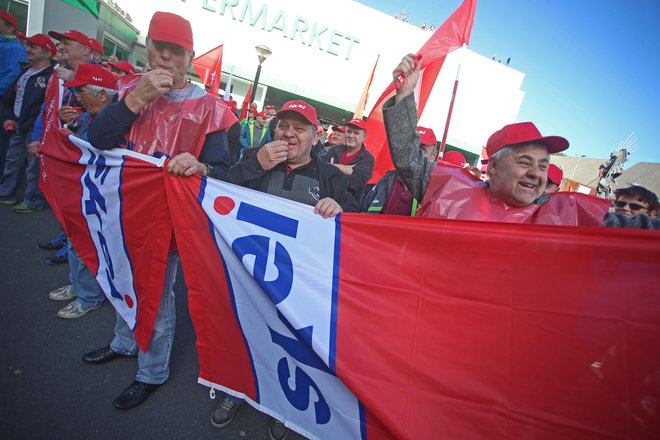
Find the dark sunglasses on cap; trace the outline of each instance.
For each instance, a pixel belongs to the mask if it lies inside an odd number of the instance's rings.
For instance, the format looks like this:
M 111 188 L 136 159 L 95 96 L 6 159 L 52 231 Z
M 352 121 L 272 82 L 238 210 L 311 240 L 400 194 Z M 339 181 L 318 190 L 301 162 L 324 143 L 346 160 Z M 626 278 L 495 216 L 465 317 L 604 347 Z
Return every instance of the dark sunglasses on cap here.
M 622 209 L 626 207 L 627 206 L 629 206 L 631 211 L 638 211 L 642 209 L 648 209 L 648 207 L 637 203 L 633 203 L 622 201 L 613 201 L 614 206 L 615 206 Z

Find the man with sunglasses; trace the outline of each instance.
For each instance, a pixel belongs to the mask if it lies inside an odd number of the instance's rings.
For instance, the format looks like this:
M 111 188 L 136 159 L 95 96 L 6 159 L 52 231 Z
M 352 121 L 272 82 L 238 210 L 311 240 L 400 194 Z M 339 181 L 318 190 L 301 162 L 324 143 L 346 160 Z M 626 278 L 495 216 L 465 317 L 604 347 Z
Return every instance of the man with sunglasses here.
M 631 217 L 635 217 L 641 214 L 647 215 L 649 217 L 655 217 L 659 204 L 657 195 L 651 191 L 639 185 L 632 185 L 626 188 L 620 188 L 614 191 L 613 209 L 615 214 L 622 214 Z

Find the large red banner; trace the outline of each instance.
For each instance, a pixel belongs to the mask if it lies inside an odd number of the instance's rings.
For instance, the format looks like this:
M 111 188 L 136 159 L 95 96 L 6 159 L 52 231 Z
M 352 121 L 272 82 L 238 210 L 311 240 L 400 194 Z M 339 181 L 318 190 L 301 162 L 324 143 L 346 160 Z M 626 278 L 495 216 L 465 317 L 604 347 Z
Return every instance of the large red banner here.
M 491 439 L 613 439 L 657 439 L 660 435 L 660 290 L 660 233 L 653 231 L 350 214 L 326 220 L 313 213 L 313 208 L 209 179 L 173 177 L 164 171 L 160 161 L 123 150 L 100 152 L 79 141 L 73 146 L 58 134 L 58 154 L 51 155 L 48 179 L 57 213 L 78 250 L 117 307 L 135 318 L 136 337 L 143 342 L 148 337 L 163 278 L 164 264 L 172 229 L 176 236 L 190 296 L 189 304 L 197 335 L 201 382 L 245 397 L 259 409 L 285 420 L 288 425 L 312 438 Z M 137 314 L 128 299 L 139 301 Z

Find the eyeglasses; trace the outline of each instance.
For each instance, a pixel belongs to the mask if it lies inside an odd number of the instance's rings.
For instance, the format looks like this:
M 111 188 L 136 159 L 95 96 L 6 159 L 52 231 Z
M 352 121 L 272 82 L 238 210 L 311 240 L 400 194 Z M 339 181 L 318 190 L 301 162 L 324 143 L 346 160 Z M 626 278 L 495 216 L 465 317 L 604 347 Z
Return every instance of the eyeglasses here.
M 636 203 L 621 201 L 613 201 L 614 206 L 615 206 L 622 209 L 626 207 L 627 206 L 629 206 L 630 210 L 633 211 L 638 211 L 642 209 L 649 209 L 648 207 L 640 204 Z
M 74 94 L 76 98 L 80 98 L 85 95 L 93 92 L 89 91 L 76 91 Z

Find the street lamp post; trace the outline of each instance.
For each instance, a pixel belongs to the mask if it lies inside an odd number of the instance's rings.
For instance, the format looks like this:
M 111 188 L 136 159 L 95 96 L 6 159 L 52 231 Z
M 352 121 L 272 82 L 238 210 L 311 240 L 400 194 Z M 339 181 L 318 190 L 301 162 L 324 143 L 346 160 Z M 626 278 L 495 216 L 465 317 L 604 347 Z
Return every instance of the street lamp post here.
M 255 47 L 257 55 L 259 60 L 259 64 L 256 73 L 253 87 L 252 92 L 250 99 L 250 103 L 254 102 L 256 96 L 258 85 L 261 69 L 262 63 L 272 54 L 271 50 L 267 47 L 263 45 L 259 45 Z

